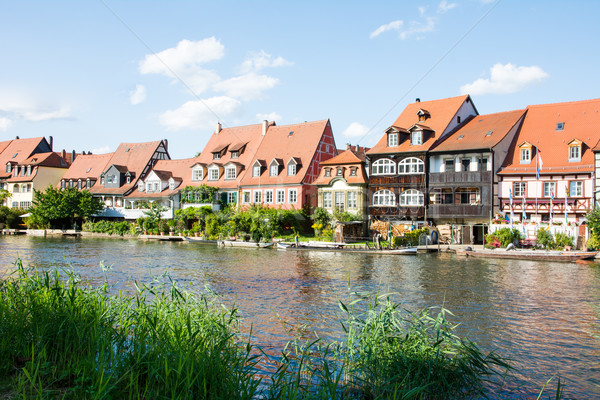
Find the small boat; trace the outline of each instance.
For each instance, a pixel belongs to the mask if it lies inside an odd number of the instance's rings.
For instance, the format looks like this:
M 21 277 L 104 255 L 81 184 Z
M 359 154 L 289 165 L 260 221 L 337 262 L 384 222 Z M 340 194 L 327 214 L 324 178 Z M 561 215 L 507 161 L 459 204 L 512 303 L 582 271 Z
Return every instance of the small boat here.
M 211 240 L 205 239 L 198 237 L 190 237 L 186 236 L 185 239 L 186 240 L 190 243 L 199 244 L 217 244 L 218 241 L 216 240 Z
M 596 256 L 597 252 L 575 251 L 562 251 L 540 250 L 520 250 L 480 250 L 476 251 L 470 250 L 465 251 L 466 256 L 486 258 L 496 258 L 513 259 L 537 261 L 548 261 L 573 262 L 580 260 L 592 259 Z
M 272 242 L 255 242 L 247 241 L 249 242 L 244 241 L 228 240 L 222 240 L 218 242 L 218 247 L 233 247 L 256 248 L 268 248 L 273 246 L 275 244 Z
M 317 242 L 301 242 L 297 247 L 295 243 L 277 242 L 277 248 L 281 250 L 298 251 L 316 251 L 339 252 L 359 254 L 388 255 L 417 255 L 418 247 L 410 247 L 394 249 L 377 249 L 361 247 L 354 247 L 345 243 Z

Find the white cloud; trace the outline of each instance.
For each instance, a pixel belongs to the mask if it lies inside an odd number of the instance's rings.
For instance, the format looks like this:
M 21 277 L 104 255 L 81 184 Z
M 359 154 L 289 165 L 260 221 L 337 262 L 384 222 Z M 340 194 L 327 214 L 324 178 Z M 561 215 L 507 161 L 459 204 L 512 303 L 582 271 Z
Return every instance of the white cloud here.
M 217 120 L 216 113 L 221 119 L 234 113 L 240 107 L 241 103 L 237 100 L 230 97 L 222 96 L 202 100 L 188 101 L 176 110 L 168 110 L 159 116 L 159 122 L 169 130 L 196 129 L 204 129 L 213 127 Z
M 219 82 L 214 85 L 215 90 L 222 92 L 231 97 L 240 98 L 246 101 L 263 97 L 263 91 L 273 88 L 279 83 L 279 79 L 263 75 L 258 75 L 252 72 L 247 74 L 232 78 Z
M 457 3 L 448 3 L 447 0 L 443 0 L 439 3 L 437 11 L 440 14 L 444 13 L 456 7 L 457 5 Z
M 212 37 L 197 41 L 183 40 L 178 43 L 176 47 L 167 49 L 155 54 L 146 55 L 144 60 L 140 62 L 139 67 L 140 73 L 145 74 L 162 74 L 172 78 L 176 83 L 178 77 L 198 93 L 203 92 L 220 79 L 218 75 L 213 71 L 207 70 L 202 67 L 205 63 L 221 59 L 224 54 L 224 47 L 217 38 Z
M 251 56 L 245 60 L 243 62 L 240 67 L 242 73 L 254 72 L 258 72 L 265 68 L 271 67 L 271 68 L 289 66 L 293 65 L 293 62 L 288 61 L 281 57 L 274 57 L 263 50 L 259 51 L 261 52 L 251 54 Z
M 264 114 L 260 113 L 256 114 L 256 116 L 260 122 L 265 120 L 270 121 L 277 121 L 282 119 L 282 117 L 278 114 L 275 112 L 270 112 L 272 113 Z
M 460 87 L 461 93 L 474 95 L 489 94 L 506 94 L 518 92 L 531 84 L 538 83 L 550 76 L 538 66 L 516 66 L 510 63 L 504 64 L 496 63 L 490 70 L 490 78 L 480 78 L 469 84 L 466 84 Z
M 35 100 L 21 93 L 11 94 L 5 91 L 0 98 L 0 112 L 6 114 L 14 119 L 23 119 L 34 122 L 59 119 L 66 119 L 71 118 L 71 111 L 69 106 L 60 106 L 45 104 L 41 101 Z
M 418 21 L 410 21 L 408 24 L 408 29 L 404 30 L 399 33 L 399 37 L 404 40 L 412 36 L 427 33 L 433 31 L 435 26 L 435 18 L 429 17 L 424 22 Z
M 13 121 L 8 118 L 4 117 L 0 118 L 0 131 L 6 132 L 13 124 Z
M 384 25 L 382 25 L 370 34 L 371 39 L 376 37 L 385 32 L 393 30 L 397 31 L 401 31 L 400 30 L 404 23 L 402 20 L 397 20 Z
M 129 96 L 130 94 L 130 102 L 132 105 L 136 105 L 142 103 L 146 100 L 146 90 L 144 86 L 140 84 L 137 84 L 134 90 L 130 91 Z
M 104 147 L 96 148 L 95 148 L 91 150 L 92 154 L 102 154 L 111 152 L 111 148 L 108 146 L 102 146 Z
M 343 135 L 350 138 L 361 137 L 365 135 L 369 132 L 369 128 L 368 127 L 357 122 L 353 122 L 344 130 Z

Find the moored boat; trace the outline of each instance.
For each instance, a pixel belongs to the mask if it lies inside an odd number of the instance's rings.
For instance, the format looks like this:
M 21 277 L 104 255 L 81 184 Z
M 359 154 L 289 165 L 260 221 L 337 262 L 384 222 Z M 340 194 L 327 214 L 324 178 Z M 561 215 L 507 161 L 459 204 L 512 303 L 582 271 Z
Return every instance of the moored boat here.
M 500 258 L 539 261 L 549 261 L 572 262 L 579 260 L 593 259 L 596 256 L 597 252 L 579 251 L 563 251 L 541 250 L 517 250 L 468 250 L 464 252 L 466 256 L 486 258 Z
M 230 240 L 221 240 L 217 242 L 219 247 L 233 247 L 256 248 L 268 248 L 273 246 L 275 244 L 272 242 L 257 242 Z
M 379 249 L 360 247 L 355 247 L 347 244 L 322 242 L 316 245 L 314 244 L 320 242 L 301 242 L 297 247 L 295 243 L 277 242 L 277 248 L 281 250 L 300 251 L 317 251 L 338 252 L 351 253 L 368 254 L 391 255 L 417 255 L 418 247 L 410 247 L 394 249 Z
M 187 241 L 190 243 L 199 244 L 217 244 L 218 241 L 216 240 L 211 240 L 205 239 L 198 237 L 190 237 L 186 236 L 185 239 Z

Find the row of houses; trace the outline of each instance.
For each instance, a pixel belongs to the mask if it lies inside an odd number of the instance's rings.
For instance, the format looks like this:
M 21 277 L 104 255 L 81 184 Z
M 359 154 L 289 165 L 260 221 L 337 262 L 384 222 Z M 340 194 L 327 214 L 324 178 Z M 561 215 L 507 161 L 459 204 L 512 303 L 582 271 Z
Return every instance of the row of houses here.
M 167 140 L 142 143 L 122 143 L 114 153 L 103 154 L 52 152 L 52 139 L 18 139 L 0 143 L 0 161 L 6 164 L 6 172 L 0 176 L 0 184 L 12 194 L 7 204 L 25 209 L 31 204 L 32 188 L 41 189 L 49 184 L 88 190 L 104 201 L 106 208 L 102 216 L 129 219 L 139 218 L 150 203 L 157 202 L 167 210 L 163 216 L 171 218 L 175 209 L 205 203 L 207 198 L 201 189 L 207 187 L 218 188 L 219 203 L 240 206 L 255 204 L 288 209 L 319 206 L 331 211 L 345 211 L 362 215 L 365 222 L 378 220 L 415 226 L 426 224 L 451 224 L 466 227 L 461 234 L 465 241 L 480 242 L 492 221 L 499 218 L 519 221 L 581 224 L 598 196 L 600 160 L 600 99 L 530 106 L 523 109 L 480 116 L 469 94 L 445 99 L 415 102 L 408 105 L 372 148 L 349 145 L 338 151 L 329 120 L 279 126 L 272 122 L 236 127 L 223 127 L 219 123 L 199 156 L 181 160 L 171 160 Z

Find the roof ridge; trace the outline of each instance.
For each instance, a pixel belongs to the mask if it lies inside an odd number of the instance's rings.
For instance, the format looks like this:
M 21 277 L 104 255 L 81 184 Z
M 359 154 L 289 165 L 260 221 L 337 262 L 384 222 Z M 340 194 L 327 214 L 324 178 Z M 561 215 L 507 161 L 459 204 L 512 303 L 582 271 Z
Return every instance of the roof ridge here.
M 548 103 L 529 105 L 526 107 L 527 109 L 532 108 L 553 107 L 561 105 L 574 105 L 588 103 L 596 102 L 600 102 L 600 98 L 594 98 L 596 99 L 579 100 L 564 102 Z

